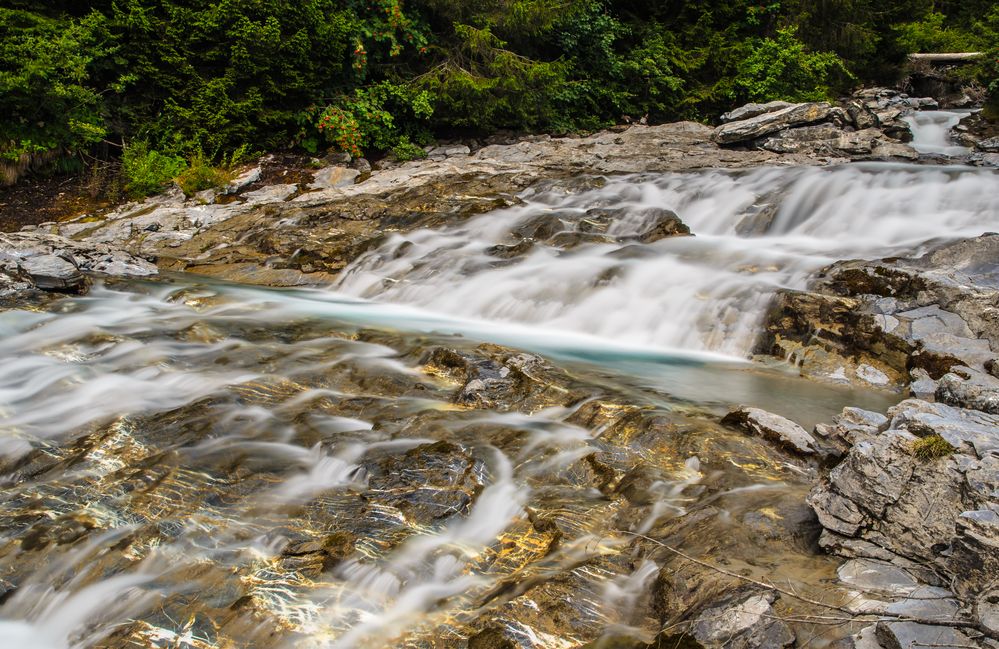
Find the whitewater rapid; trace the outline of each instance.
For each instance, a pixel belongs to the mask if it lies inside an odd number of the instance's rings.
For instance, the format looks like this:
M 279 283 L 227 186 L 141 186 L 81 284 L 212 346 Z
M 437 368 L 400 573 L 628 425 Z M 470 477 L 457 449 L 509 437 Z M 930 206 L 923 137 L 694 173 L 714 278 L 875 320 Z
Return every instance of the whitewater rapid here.
M 549 332 L 590 335 L 625 345 L 714 352 L 743 358 L 750 353 L 764 313 L 778 288 L 802 289 L 813 272 L 839 259 L 879 257 L 897 253 L 918 254 L 930 244 L 950 238 L 975 236 L 999 226 L 999 173 L 967 167 L 866 163 L 817 168 L 764 168 L 746 172 L 719 170 L 674 174 L 609 178 L 598 187 L 575 194 L 556 188 L 524 192 L 521 205 L 485 214 L 451 227 L 391 235 L 381 247 L 362 256 L 346 269 L 334 290 L 354 297 L 418 307 L 438 314 L 535 327 Z M 520 258 L 500 261 L 490 254 L 492 247 L 519 243 L 515 233 L 544 215 L 556 215 L 566 232 L 577 229 L 589 210 L 611 206 L 628 215 L 610 224 L 608 234 L 624 243 L 595 243 L 567 249 L 539 242 Z M 651 226 L 658 213 L 654 208 L 673 210 L 695 235 L 641 244 L 629 239 Z

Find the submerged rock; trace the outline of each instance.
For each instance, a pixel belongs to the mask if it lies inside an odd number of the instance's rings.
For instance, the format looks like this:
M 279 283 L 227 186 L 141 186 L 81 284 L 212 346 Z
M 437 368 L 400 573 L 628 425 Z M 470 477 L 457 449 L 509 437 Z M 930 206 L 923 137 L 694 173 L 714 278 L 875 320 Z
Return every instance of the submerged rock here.
M 776 616 L 771 606 L 775 599 L 775 595 L 769 594 L 752 594 L 737 602 L 708 609 L 699 615 L 693 623 L 692 635 L 706 649 L 763 649 L 788 647 L 794 645 L 794 636 L 786 624 Z
M 741 407 L 727 414 L 721 421 L 722 424 L 741 428 L 752 434 L 765 438 L 780 445 L 786 449 L 799 454 L 810 455 L 815 453 L 815 439 L 800 426 L 783 417 L 757 408 L 747 407 Z

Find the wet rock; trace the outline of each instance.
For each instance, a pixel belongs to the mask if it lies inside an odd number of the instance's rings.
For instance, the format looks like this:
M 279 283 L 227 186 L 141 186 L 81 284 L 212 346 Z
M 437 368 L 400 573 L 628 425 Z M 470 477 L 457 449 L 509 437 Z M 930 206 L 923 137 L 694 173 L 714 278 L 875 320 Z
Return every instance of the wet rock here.
M 721 115 L 720 120 L 722 123 L 726 123 L 744 120 L 759 116 L 765 114 L 790 107 L 794 104 L 782 101 L 773 101 L 765 104 L 755 103 L 749 103 L 743 106 Z
M 831 109 L 830 105 L 826 103 L 805 103 L 794 105 L 781 109 L 738 121 L 733 121 L 718 127 L 711 138 L 719 144 L 731 144 L 753 140 L 761 137 L 790 127 L 820 122 L 828 117 Z
M 943 649 L 965 649 L 975 646 L 967 635 L 956 629 L 944 626 L 933 626 L 911 622 L 878 622 L 877 627 L 877 638 L 886 649 L 914 649 L 918 647 L 933 647 Z
M 721 424 L 740 428 L 751 434 L 767 439 L 790 451 L 801 454 L 810 455 L 815 453 L 815 439 L 800 426 L 789 420 L 780 416 L 757 408 L 747 407 L 741 407 L 726 415 L 721 421 Z
M 450 442 L 442 441 L 416 447 L 400 455 L 372 459 L 371 463 L 367 465 L 370 488 L 390 494 L 387 501 L 400 510 L 407 519 L 420 524 L 427 524 L 454 516 L 466 515 L 482 485 L 475 470 L 476 462 L 462 446 Z
M 0 291 L 6 294 L 6 299 L 11 300 L 34 291 L 51 291 L 76 293 L 85 291 L 89 284 L 85 276 L 86 272 L 115 276 L 147 276 L 157 273 L 155 266 L 145 260 L 103 244 L 81 244 L 56 235 L 31 232 L 6 234 L 0 233 Z
M 690 234 L 690 230 L 688 226 L 684 224 L 676 213 L 670 210 L 660 209 L 655 209 L 651 217 L 652 224 L 636 237 L 639 242 L 648 244 L 666 238 L 677 236 L 684 236 Z M 646 220 L 650 220 L 647 216 Z
M 999 137 L 993 137 L 978 141 L 976 145 L 975 145 L 978 150 L 988 153 L 999 153 Z
M 958 367 L 941 378 L 935 395 L 937 400 L 949 405 L 972 409 L 994 414 L 999 414 L 999 379 L 987 373 L 965 367 Z
M 36 286 L 43 290 L 77 292 L 85 287 L 85 279 L 76 264 L 63 257 L 52 254 L 45 254 L 25 258 L 19 263 L 18 268 L 21 273 Z
M 772 594 L 753 594 L 731 604 L 723 605 L 708 609 L 701 613 L 693 623 L 692 636 L 707 649 L 721 648 L 728 649 L 757 649 L 787 647 L 794 645 L 794 636 L 786 624 L 777 618 L 771 606 L 775 598 Z
M 472 636 L 468 640 L 468 649 L 517 649 L 517 645 L 513 642 L 504 636 L 503 632 L 497 628 L 488 628 Z

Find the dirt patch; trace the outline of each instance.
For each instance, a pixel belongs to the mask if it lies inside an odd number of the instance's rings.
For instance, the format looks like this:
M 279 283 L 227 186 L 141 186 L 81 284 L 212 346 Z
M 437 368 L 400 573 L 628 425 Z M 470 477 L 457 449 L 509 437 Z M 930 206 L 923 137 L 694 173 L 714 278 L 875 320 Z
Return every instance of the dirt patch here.
M 95 197 L 91 189 L 91 179 L 85 175 L 81 175 L 41 178 L 25 178 L 12 187 L 0 187 L 0 231 L 7 232 L 19 231 L 23 225 L 33 225 L 53 221 L 60 221 L 91 212 L 114 206 L 119 203 L 102 196 Z

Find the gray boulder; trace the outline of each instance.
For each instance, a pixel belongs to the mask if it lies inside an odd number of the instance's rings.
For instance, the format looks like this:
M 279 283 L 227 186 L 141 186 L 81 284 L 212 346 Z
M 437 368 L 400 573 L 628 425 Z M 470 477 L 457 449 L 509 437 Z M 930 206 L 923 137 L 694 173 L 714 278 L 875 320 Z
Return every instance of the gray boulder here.
M 774 112 L 794 105 L 784 101 L 773 101 L 768 103 L 749 103 L 724 114 L 720 118 L 722 123 L 726 123 L 744 120 L 768 113 Z
M 719 144 L 731 144 L 758 139 L 763 136 L 796 126 L 818 123 L 824 120 L 830 115 L 831 107 L 827 102 L 795 104 L 772 112 L 765 113 L 750 118 L 721 125 L 713 132 L 712 139 Z
M 693 637 L 706 649 L 766 649 L 788 647 L 794 645 L 794 635 L 783 621 L 778 619 L 771 606 L 775 598 L 772 594 L 755 593 L 743 598 L 736 603 L 707 609 L 698 616 L 693 625 Z
M 935 395 L 937 400 L 949 405 L 972 409 L 994 414 L 999 414 L 999 379 L 984 372 L 965 367 L 957 367 L 941 378 Z
M 721 421 L 722 424 L 739 428 L 753 435 L 765 438 L 781 446 L 787 450 L 804 455 L 810 455 L 816 453 L 814 437 L 797 424 L 783 417 L 757 408 L 747 407 L 741 407 L 727 414 Z
M 94 273 L 112 276 L 149 276 L 157 273 L 157 267 L 146 260 L 104 244 L 78 242 L 56 235 L 33 232 L 0 233 L 0 298 L 10 300 L 27 295 L 34 291 L 49 291 L 79 293 L 85 291 L 88 285 L 85 273 Z

